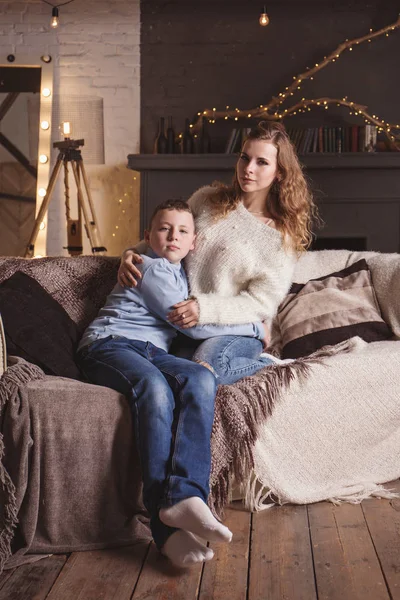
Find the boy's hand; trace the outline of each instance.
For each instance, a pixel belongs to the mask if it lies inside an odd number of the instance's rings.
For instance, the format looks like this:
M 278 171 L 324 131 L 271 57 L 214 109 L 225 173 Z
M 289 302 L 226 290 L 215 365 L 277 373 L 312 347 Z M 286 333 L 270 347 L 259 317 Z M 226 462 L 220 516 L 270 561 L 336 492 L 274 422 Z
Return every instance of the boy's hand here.
M 192 327 L 197 325 L 199 317 L 199 309 L 197 301 L 193 299 L 190 299 L 185 301 L 178 303 L 173 306 L 174 310 L 170 312 L 167 316 L 168 321 L 176 326 L 183 329 Z
M 123 287 L 137 287 L 137 280 L 142 277 L 141 272 L 136 268 L 135 264 L 142 263 L 143 261 L 142 257 L 138 254 L 137 254 L 132 250 L 125 250 L 121 258 L 121 263 L 118 272 L 117 278 L 119 284 Z
M 271 341 L 269 328 L 268 328 L 266 323 L 264 322 L 262 323 L 264 330 L 264 336 L 262 340 L 261 340 L 263 344 L 263 351 L 265 351 L 269 346 Z

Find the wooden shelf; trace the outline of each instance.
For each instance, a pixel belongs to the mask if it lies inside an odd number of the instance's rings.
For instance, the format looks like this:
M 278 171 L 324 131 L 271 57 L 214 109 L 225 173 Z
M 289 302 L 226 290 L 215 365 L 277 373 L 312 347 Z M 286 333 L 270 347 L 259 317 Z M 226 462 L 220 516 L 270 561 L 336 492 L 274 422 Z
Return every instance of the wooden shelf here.
M 185 171 L 212 170 L 221 171 L 234 169 L 237 159 L 237 154 L 217 154 L 132 154 L 128 155 L 128 168 L 138 171 L 169 170 Z M 359 153 L 312 153 L 299 156 L 301 162 L 305 167 L 313 169 L 400 169 L 400 152 L 391 152 Z

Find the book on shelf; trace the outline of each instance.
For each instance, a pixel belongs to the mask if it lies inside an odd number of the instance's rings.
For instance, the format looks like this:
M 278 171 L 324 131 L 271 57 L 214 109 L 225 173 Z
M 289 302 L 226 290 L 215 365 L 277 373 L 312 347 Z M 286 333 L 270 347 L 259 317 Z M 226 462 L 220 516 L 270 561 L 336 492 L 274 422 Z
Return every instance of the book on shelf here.
M 233 128 L 230 132 L 230 134 L 227 140 L 225 149 L 225 153 L 230 153 L 232 152 L 232 148 L 235 136 L 236 136 L 237 129 L 235 128 Z
M 340 126 L 334 126 L 322 125 L 318 127 L 308 128 L 291 128 L 287 130 L 289 136 L 298 154 L 322 153 L 363 152 L 368 152 L 375 151 L 377 142 L 377 126 L 370 124 L 363 126 L 356 125 Z
M 363 126 L 356 125 L 334 126 L 322 125 L 318 127 L 302 128 L 288 128 L 287 133 L 298 154 L 323 153 L 364 152 L 371 152 L 375 151 L 377 142 L 377 126 L 371 124 L 367 124 Z M 250 128 L 233 128 L 230 132 L 225 147 L 225 153 L 229 154 L 239 152 L 247 135 L 250 131 Z
M 251 128 L 248 127 L 244 128 L 234 128 L 231 130 L 225 146 L 225 153 L 232 153 L 239 152 L 247 136 L 250 132 Z

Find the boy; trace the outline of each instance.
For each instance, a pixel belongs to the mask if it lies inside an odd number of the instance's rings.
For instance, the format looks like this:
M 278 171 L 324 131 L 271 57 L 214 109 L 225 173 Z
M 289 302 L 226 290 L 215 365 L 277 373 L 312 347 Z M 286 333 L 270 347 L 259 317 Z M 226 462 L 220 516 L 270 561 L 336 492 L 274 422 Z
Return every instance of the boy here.
M 126 395 L 133 410 L 143 478 L 143 500 L 151 518 L 150 523 L 153 537 L 158 548 L 176 565 L 183 566 L 212 559 L 213 551 L 197 538 L 229 542 L 232 536 L 231 532 L 213 516 L 207 505 L 211 457 L 210 440 L 213 421 L 216 378 L 210 370 L 199 364 L 167 354 L 169 347 L 178 329 L 167 322 L 167 316 L 172 306 L 188 297 L 188 285 L 181 261 L 194 246 L 195 234 L 193 215 L 187 203 L 180 200 L 171 200 L 158 205 L 152 216 L 149 229 L 144 235 L 149 249 L 140 266 L 142 276 L 136 288 L 123 288 L 117 283 L 97 317 L 85 331 L 79 346 L 78 361 L 83 372 L 91 382 L 110 387 Z M 199 326 L 184 330 L 185 334 L 198 339 L 230 334 L 263 338 L 264 330 L 261 323 L 231 326 Z

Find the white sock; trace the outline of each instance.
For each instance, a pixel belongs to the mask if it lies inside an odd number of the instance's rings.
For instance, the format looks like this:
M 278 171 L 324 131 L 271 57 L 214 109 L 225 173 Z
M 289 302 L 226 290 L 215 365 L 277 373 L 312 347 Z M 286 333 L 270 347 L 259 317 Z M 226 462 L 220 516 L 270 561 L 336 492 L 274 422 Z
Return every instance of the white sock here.
M 273 355 L 264 352 L 260 354 L 260 358 L 264 359 L 268 359 L 272 361 L 273 363 L 278 364 L 285 364 L 289 363 L 294 362 L 294 359 L 281 359 Z
M 215 518 L 206 504 L 198 497 L 190 497 L 170 507 L 160 509 L 159 513 L 159 517 L 162 522 L 168 526 L 186 530 L 204 539 L 211 541 L 230 542 L 232 538 L 232 532 Z
M 214 554 L 213 550 L 200 542 L 194 535 L 186 531 L 180 530 L 175 532 L 168 538 L 161 551 L 166 557 L 170 559 L 173 564 L 180 567 L 186 567 L 201 562 L 205 562 L 210 560 L 213 558 Z

